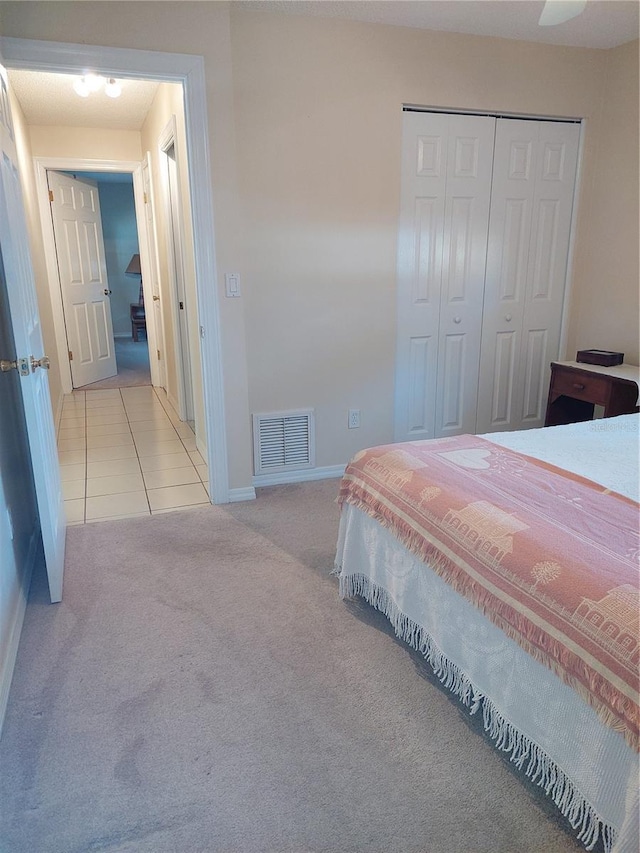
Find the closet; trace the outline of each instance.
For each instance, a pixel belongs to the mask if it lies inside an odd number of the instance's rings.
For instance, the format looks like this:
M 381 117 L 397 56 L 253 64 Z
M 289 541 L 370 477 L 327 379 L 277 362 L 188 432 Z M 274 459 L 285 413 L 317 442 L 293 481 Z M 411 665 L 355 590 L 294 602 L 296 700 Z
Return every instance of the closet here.
M 401 208 L 398 244 L 398 293 L 396 383 L 396 441 L 543 426 L 550 362 L 558 357 L 580 128 L 577 122 L 521 119 L 405 110 L 403 117 Z

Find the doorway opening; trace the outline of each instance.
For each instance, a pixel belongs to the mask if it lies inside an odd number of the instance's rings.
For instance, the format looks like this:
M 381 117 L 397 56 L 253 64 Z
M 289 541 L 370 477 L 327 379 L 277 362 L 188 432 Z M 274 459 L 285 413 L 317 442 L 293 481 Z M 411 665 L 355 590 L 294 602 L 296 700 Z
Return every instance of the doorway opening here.
M 209 467 L 210 498 L 216 503 L 227 503 L 230 499 L 222 360 L 220 341 L 220 308 L 217 288 L 211 288 L 210 283 L 217 280 L 216 262 L 211 239 L 214 232 L 208 113 L 204 61 L 200 56 L 152 51 L 128 50 L 77 44 L 71 58 L 66 44 L 7 38 L 3 40 L 4 59 L 8 70 L 28 70 L 51 73 L 82 74 L 89 68 L 120 78 L 180 83 L 182 87 L 193 237 L 194 265 L 193 287 L 197 300 L 199 327 L 196 339 L 201 363 L 202 406 L 199 417 L 203 427 L 201 434 L 206 444 L 204 448 Z
M 72 355 L 70 362 L 73 389 L 100 390 L 152 384 L 150 365 L 147 325 L 132 174 L 127 172 L 59 171 L 47 170 L 50 203 L 67 348 Z M 87 239 L 69 240 L 69 233 L 82 237 Z M 86 310 L 88 298 L 90 310 Z

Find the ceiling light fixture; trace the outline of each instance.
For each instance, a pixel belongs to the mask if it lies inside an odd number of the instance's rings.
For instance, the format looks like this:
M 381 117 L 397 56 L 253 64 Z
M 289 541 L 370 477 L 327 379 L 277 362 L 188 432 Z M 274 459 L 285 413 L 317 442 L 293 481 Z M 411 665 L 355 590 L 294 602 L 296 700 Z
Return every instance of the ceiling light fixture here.
M 78 95 L 85 98 L 90 94 L 99 91 L 103 86 L 106 95 L 112 98 L 116 98 L 120 96 L 122 90 L 119 82 L 112 77 L 107 80 L 103 77 L 93 72 L 89 72 L 74 81 L 73 88 Z
M 585 0 L 546 0 L 539 21 L 539 26 L 555 26 L 566 22 L 580 15 L 585 9 L 587 4 Z

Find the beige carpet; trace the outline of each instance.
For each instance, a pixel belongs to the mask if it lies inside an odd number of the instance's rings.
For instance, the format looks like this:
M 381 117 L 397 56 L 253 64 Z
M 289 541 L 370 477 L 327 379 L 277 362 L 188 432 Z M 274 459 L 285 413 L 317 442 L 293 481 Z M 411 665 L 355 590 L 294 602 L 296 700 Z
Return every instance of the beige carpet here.
M 0 850 L 4 853 L 84 853 L 88 851 L 141 851 L 151 853 L 356 853 L 561 853 L 580 850 L 537 789 L 523 782 L 477 730 L 475 721 L 430 678 L 423 660 L 394 638 L 384 618 L 363 604 L 340 602 L 332 567 L 337 526 L 336 480 L 261 490 L 257 502 L 71 527 L 63 603 L 48 605 L 42 577 L 34 580 L 0 751 Z

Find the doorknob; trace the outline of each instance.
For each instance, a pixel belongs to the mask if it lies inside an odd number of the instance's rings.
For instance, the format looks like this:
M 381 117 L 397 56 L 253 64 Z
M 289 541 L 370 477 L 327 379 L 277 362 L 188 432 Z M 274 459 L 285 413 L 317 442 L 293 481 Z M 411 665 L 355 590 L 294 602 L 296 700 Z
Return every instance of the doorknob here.
M 507 322 L 511 322 L 512 318 L 512 316 L 511 314 L 507 314 L 506 316 L 505 314 L 505 321 Z
M 453 322 L 456 324 L 460 324 L 462 319 L 460 316 L 456 316 L 453 318 Z
M 17 369 L 21 376 L 28 376 L 30 373 L 29 360 L 26 358 L 22 358 L 15 360 L 0 360 L 0 372 L 8 372 L 13 369 Z
M 50 369 L 50 359 L 46 356 L 41 357 L 40 359 L 36 359 L 32 356 L 30 357 L 31 367 L 31 372 L 35 372 L 38 367 L 48 370 Z
M 108 296 L 109 295 L 112 293 L 111 289 L 106 289 L 106 287 L 103 291 L 104 295 Z

